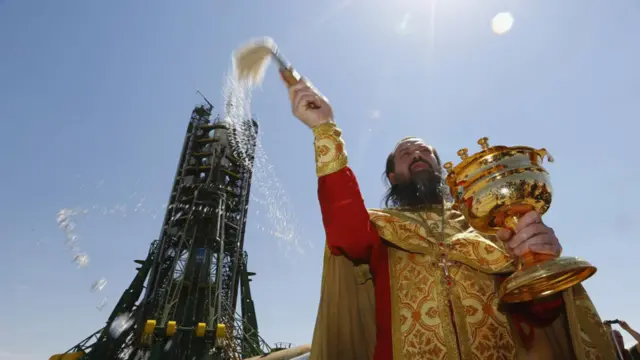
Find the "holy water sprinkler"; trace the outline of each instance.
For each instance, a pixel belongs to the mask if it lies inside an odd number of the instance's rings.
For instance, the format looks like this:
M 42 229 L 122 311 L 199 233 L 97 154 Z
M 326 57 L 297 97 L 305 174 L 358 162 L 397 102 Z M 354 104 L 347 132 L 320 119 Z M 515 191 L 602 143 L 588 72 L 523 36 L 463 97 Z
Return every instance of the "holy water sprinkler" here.
M 258 85 L 263 81 L 264 75 L 271 59 L 273 59 L 278 65 L 280 74 L 287 87 L 297 84 L 301 77 L 298 73 L 280 52 L 274 40 L 268 37 L 261 38 L 252 40 L 234 52 L 234 60 L 237 73 L 238 79 L 242 81 L 246 81 L 254 86 Z M 312 103 L 308 105 L 312 108 L 317 108 Z

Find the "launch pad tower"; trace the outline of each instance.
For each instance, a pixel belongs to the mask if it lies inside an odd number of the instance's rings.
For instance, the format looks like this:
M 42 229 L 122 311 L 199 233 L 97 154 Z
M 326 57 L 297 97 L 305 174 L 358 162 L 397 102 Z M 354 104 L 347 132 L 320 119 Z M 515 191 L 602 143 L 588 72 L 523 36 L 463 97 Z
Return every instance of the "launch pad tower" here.
M 105 326 L 63 354 L 53 355 L 50 360 L 233 360 L 268 354 L 272 349 L 259 337 L 257 320 L 249 286 L 253 273 L 247 270 L 248 255 L 243 247 L 258 123 L 250 118 L 242 124 L 232 124 L 227 120 L 212 116 L 213 106 L 208 102 L 193 109 L 159 238 L 152 242 L 146 259 L 134 261 L 139 265 L 137 274 L 116 305 Z M 232 139 L 242 138 L 242 144 Z M 241 314 L 235 313 L 239 304 Z

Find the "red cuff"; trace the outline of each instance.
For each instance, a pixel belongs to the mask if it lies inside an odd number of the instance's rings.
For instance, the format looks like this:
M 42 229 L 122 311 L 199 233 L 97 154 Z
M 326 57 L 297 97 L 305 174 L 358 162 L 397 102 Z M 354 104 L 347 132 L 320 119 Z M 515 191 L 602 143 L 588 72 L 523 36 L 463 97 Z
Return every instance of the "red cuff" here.
M 561 294 L 555 294 L 550 296 L 532 301 L 521 303 L 507 305 L 506 310 L 514 320 L 524 323 L 531 327 L 544 327 L 548 326 L 555 321 L 560 314 L 564 311 L 564 301 Z M 499 284 L 507 277 L 502 277 L 497 280 Z
M 554 295 L 547 299 L 547 298 L 515 305 L 510 311 L 511 316 L 515 320 L 526 324 L 531 327 L 537 328 L 544 327 L 551 325 L 564 310 L 564 301 L 560 295 Z
M 543 319 L 548 319 L 555 320 L 562 311 L 564 307 L 564 302 L 562 296 L 553 296 L 549 299 L 544 299 L 538 302 L 532 302 L 529 307 L 530 314 L 538 318 Z

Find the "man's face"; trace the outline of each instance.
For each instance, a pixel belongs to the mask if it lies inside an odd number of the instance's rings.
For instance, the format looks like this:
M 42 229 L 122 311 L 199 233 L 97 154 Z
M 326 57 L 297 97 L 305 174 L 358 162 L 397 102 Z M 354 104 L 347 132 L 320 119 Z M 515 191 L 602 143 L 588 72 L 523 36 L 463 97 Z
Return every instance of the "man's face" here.
M 405 183 L 425 172 L 441 174 L 441 170 L 439 166 L 432 147 L 426 144 L 421 140 L 417 138 L 409 138 L 399 143 L 394 152 L 394 159 L 395 169 L 394 173 L 390 174 L 390 180 L 392 184 L 398 184 Z

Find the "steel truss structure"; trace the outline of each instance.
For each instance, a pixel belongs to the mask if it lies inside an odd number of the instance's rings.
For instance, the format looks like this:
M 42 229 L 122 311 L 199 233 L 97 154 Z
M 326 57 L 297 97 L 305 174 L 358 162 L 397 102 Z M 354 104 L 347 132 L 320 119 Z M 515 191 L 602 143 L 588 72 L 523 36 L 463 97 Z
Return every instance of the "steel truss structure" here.
M 272 351 L 259 335 L 256 315 L 249 284 L 253 274 L 247 270 L 247 253 L 243 250 L 258 124 L 252 118 L 239 125 L 212 115 L 213 107 L 208 101 L 206 105 L 196 106 L 192 113 L 159 238 L 151 244 L 146 260 L 136 260 L 138 273 L 116 305 L 105 326 L 63 354 L 53 355 L 50 360 L 134 360 L 138 359 L 169 360 L 233 360 L 266 354 Z M 242 314 L 235 313 L 239 304 Z

